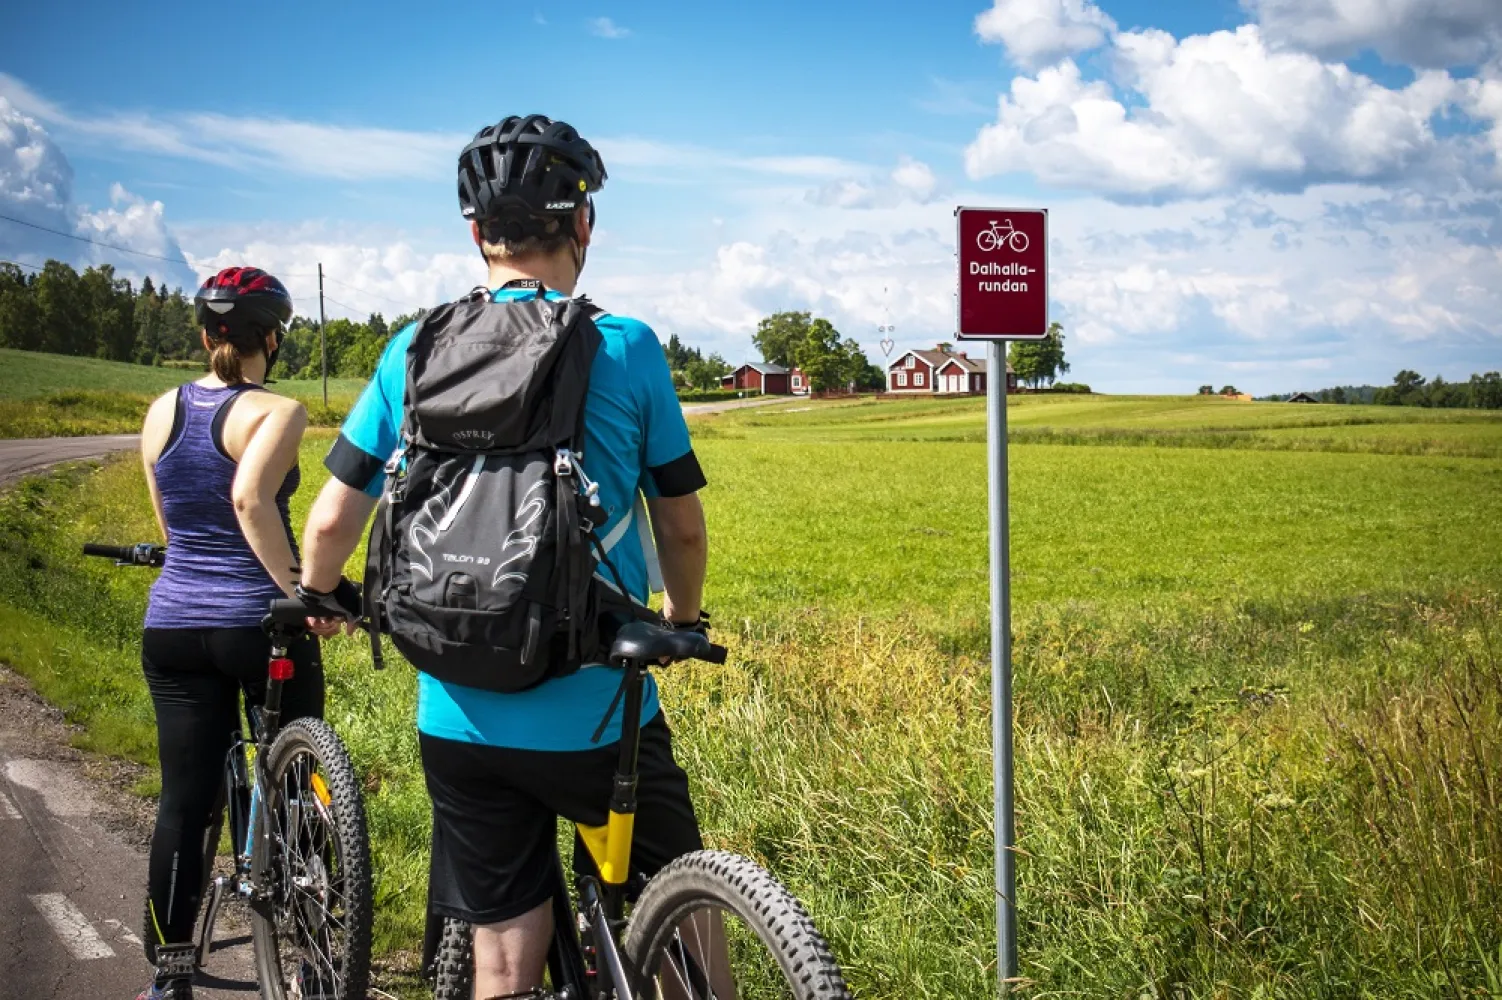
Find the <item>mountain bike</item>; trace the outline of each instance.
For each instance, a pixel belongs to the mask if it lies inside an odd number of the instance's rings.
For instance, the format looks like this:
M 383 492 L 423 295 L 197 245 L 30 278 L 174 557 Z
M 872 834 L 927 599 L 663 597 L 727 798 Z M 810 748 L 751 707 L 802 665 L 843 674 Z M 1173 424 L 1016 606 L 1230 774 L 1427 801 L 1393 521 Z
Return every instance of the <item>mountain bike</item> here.
M 372 897 L 370 852 L 361 787 L 342 742 L 329 724 L 314 718 L 281 719 L 282 686 L 293 678 L 294 664 L 287 654 L 291 643 L 305 634 L 307 610 L 301 600 L 272 600 L 261 627 L 271 639 L 264 703 L 246 707 L 253 726 L 249 739 L 239 730 L 226 757 L 221 805 L 204 839 L 205 878 L 212 874 L 226 805 L 229 813 L 233 865 L 231 873 L 206 881 L 196 940 L 196 966 L 202 968 L 209 954 L 220 906 L 229 897 L 249 905 L 257 977 L 262 1000 L 366 1000 L 371 944 Z M 117 565 L 159 567 L 165 564 L 166 547 L 149 544 L 114 546 L 86 544 L 83 554 L 115 559 Z M 156 964 L 149 910 L 144 939 L 147 961 Z
M 1004 227 L 996 220 L 991 220 L 990 228 L 981 231 L 977 237 L 977 244 L 980 250 L 987 252 L 994 251 L 1005 245 L 1015 252 L 1020 253 L 1025 251 L 1029 244 L 1027 235 L 1021 231 L 1014 228 L 1010 219 L 1006 219 Z
M 802 906 L 772 874 L 749 859 L 723 851 L 699 851 L 677 858 L 646 882 L 625 921 L 628 886 L 635 887 L 629 873 L 644 681 L 650 666 L 689 659 L 724 662 L 725 650 L 701 635 L 634 622 L 620 629 L 608 660 L 624 672 L 622 734 L 607 824 L 601 827 L 575 825 L 596 873 L 575 878 L 576 900 L 571 902 L 555 846 L 554 933 L 548 959 L 548 987 L 515 996 L 541 1000 L 729 1000 L 734 997 L 846 1000 L 851 996 L 829 947 Z M 486 1000 L 473 995 L 473 929 L 462 921 L 444 919 L 431 973 L 437 1000 Z M 720 953 L 705 940 L 723 924 L 728 948 Z

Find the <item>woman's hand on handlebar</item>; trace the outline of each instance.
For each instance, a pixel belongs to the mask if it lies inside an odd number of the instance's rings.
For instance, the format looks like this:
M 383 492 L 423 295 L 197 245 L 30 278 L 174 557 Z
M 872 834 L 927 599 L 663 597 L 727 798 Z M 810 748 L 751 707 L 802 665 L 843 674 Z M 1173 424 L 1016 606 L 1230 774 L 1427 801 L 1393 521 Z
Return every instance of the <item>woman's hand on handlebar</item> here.
M 316 591 L 300 584 L 296 588 L 296 594 L 307 606 L 310 612 L 307 622 L 309 631 L 323 638 L 331 637 L 343 630 L 346 635 L 353 635 L 358 629 L 363 604 L 360 587 L 342 576 L 335 588 L 329 592 Z

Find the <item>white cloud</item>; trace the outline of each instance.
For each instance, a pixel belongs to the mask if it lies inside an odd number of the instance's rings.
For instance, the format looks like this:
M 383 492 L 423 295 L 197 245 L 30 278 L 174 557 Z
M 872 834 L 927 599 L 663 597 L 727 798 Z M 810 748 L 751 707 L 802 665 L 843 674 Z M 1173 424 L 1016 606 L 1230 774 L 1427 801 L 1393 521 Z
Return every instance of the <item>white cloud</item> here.
M 1063 58 L 1100 47 L 1117 27 L 1113 19 L 1089 0 L 993 0 L 993 6 L 976 16 L 973 28 L 983 41 L 1001 43 L 1014 63 L 1028 69 L 1035 69 Z
M 283 172 L 306 176 L 374 182 L 403 179 L 430 180 L 451 175 L 458 153 L 473 135 L 344 126 L 280 118 L 241 118 L 211 113 L 163 115 L 121 113 L 95 117 L 77 116 L 36 94 L 16 79 L 0 72 L 0 93 L 24 112 L 86 142 L 110 148 L 190 160 L 248 172 Z M 592 137 L 613 176 L 650 182 L 666 174 L 727 171 L 784 177 L 833 178 L 848 174 L 857 166 L 838 157 L 771 153 L 744 157 L 726 150 L 630 137 Z
M 111 186 L 111 206 L 95 212 L 73 202 L 73 171 L 64 153 L 36 120 L 21 113 L 6 97 L 0 95 L 0 213 L 18 221 L 0 220 L 0 256 L 39 266 L 50 257 L 80 268 L 108 263 L 122 276 L 138 278 L 150 275 L 173 284 L 191 285 L 195 277 L 185 264 L 149 259 L 139 253 L 180 260 L 182 252 L 165 222 L 162 203 L 145 201 L 117 184 Z M 109 244 L 138 252 L 130 254 L 99 244 Z
M 896 206 L 906 202 L 926 203 L 934 199 L 940 184 L 931 168 L 925 163 L 904 155 L 890 173 L 883 177 L 873 170 L 843 164 L 844 169 L 853 173 L 838 177 L 808 192 L 805 199 L 819 205 L 848 209 L 867 209 Z
M 1159 30 L 1120 33 L 1113 46 L 1118 85 L 1131 96 L 1122 99 L 1110 82 L 1086 79 L 1070 59 L 1031 76 L 1017 76 L 999 102 L 997 122 L 983 128 L 966 152 L 966 170 L 975 178 L 1016 171 L 1029 171 L 1047 184 L 1135 196 L 1201 195 L 1244 188 L 1297 189 L 1328 181 L 1383 181 L 1454 169 L 1432 127 L 1433 118 L 1463 97 L 1464 89 L 1445 72 L 1426 72 L 1402 89 L 1389 89 L 1344 66 L 1302 53 L 1270 50 L 1255 24 L 1180 40 Z
M 608 39 L 619 39 L 627 37 L 631 34 L 631 30 L 616 24 L 610 17 L 597 17 L 590 19 L 587 23 L 590 33 L 598 37 Z
M 1300 193 L 1216 196 L 1161 205 L 1119 203 L 1092 197 L 1054 205 L 1050 218 L 1052 316 L 1065 324 L 1074 378 L 1109 391 L 1189 391 L 1205 381 L 1230 382 L 1259 393 L 1288 390 L 1315 371 L 1333 382 L 1385 381 L 1401 367 L 1441 370 L 1447 379 L 1494 366 L 1502 336 L 1494 321 L 1502 306 L 1502 195 L 1423 196 L 1364 185 L 1325 185 Z M 749 356 L 756 320 L 776 310 L 807 309 L 829 318 L 880 364 L 878 324 L 893 322 L 899 350 L 953 338 L 953 216 L 947 202 L 892 201 L 853 213 L 836 205 L 810 202 L 794 187 L 754 203 L 709 244 L 647 254 L 603 230 L 579 289 L 605 307 L 737 361 Z M 324 262 L 330 295 L 353 311 L 330 305 L 330 315 L 394 314 L 457 296 L 483 279 L 483 264 L 467 247 L 430 249 L 400 233 L 299 231 L 201 235 L 190 242 L 217 248 L 199 267 L 248 262 L 286 272 L 301 312 L 316 310 L 315 263 Z M 987 195 L 965 190 L 955 200 L 979 204 Z
M 938 187 L 938 181 L 932 170 L 926 163 L 904 156 L 892 174 L 892 181 L 900 188 L 910 193 L 913 198 L 921 202 L 926 201 L 933 197 Z
M 1274 44 L 1305 50 L 1328 58 L 1346 58 L 1370 48 L 1392 62 L 1430 68 L 1478 65 L 1497 52 L 1502 35 L 1502 5 L 1495 0 L 1244 0 L 1244 6 L 1259 19 L 1267 38 Z

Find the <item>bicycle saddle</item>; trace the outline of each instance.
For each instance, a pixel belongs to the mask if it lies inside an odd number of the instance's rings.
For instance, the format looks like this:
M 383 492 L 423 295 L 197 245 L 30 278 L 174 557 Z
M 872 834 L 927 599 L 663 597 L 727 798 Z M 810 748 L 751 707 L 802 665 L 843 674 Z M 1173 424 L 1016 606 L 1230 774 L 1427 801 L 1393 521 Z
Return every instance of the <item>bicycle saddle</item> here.
M 665 658 L 674 660 L 710 658 L 712 647 L 707 637 L 697 632 L 677 631 L 641 622 L 630 622 L 620 629 L 611 647 L 610 658 L 612 662 L 623 660 L 642 662 L 655 662 Z

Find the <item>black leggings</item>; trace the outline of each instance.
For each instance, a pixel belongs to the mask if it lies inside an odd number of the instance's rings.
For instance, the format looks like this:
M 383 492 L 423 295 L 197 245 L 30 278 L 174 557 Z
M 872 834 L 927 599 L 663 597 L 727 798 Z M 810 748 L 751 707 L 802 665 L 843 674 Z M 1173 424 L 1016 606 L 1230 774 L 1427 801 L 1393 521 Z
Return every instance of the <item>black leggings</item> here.
M 258 627 L 217 629 L 145 629 L 142 647 L 143 668 L 155 708 L 162 787 L 149 861 L 147 934 L 158 944 L 173 944 L 190 942 L 208 872 L 204 871 L 204 839 L 216 827 L 223 807 L 223 770 L 227 752 L 239 730 L 239 696 L 243 690 L 247 706 L 263 704 L 270 640 Z M 291 646 L 290 657 L 295 663 L 295 677 L 283 687 L 282 721 L 305 716 L 323 717 L 324 681 L 319 643 L 307 636 Z

